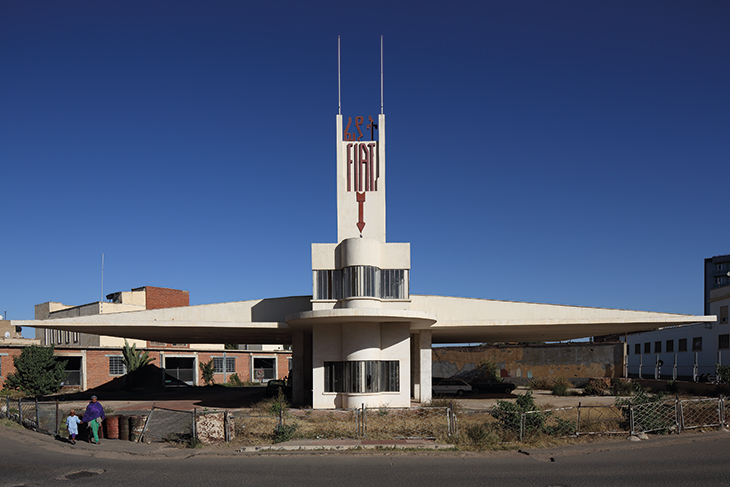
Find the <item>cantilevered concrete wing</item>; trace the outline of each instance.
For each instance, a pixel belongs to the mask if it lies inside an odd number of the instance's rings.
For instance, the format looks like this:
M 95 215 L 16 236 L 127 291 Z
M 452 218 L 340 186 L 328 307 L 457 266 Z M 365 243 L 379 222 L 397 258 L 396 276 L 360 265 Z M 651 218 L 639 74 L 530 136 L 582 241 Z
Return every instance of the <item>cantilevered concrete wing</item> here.
M 396 322 L 410 321 L 411 331 L 430 330 L 433 343 L 557 341 L 601 335 L 641 331 L 692 323 L 716 321 L 716 317 L 638 311 L 438 296 L 411 295 L 410 312 L 401 312 Z M 291 343 L 293 329 L 301 329 L 306 320 L 299 319 L 312 313 L 310 296 L 288 297 L 108 314 L 49 320 L 13 320 L 11 325 L 65 330 L 77 332 L 173 343 Z M 383 314 L 383 310 L 372 310 L 374 318 Z M 367 315 L 367 309 L 360 309 L 358 315 Z M 343 321 L 354 320 L 350 317 L 342 317 Z

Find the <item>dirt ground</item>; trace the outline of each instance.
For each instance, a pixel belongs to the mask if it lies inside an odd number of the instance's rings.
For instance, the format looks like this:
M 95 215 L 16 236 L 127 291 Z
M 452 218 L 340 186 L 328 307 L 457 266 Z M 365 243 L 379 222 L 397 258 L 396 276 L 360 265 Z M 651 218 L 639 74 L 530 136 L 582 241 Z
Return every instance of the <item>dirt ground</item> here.
M 105 408 L 120 414 L 150 410 L 154 406 L 170 409 L 191 411 L 195 409 L 235 409 L 248 408 L 265 398 L 264 387 L 249 387 L 231 388 L 223 386 L 212 386 L 149 391 L 133 392 L 115 391 L 111 392 L 97 391 L 87 391 L 82 393 L 66 394 L 50 397 L 65 403 L 66 408 L 83 412 L 92 395 L 96 395 Z M 584 405 L 613 405 L 616 400 L 614 396 L 555 396 L 549 391 L 532 391 L 536 403 L 544 408 Z M 485 409 L 493 407 L 500 400 L 514 401 L 518 396 L 526 393 L 528 389 L 521 387 L 510 394 L 471 394 L 460 397 L 452 396 L 444 396 L 444 398 L 453 399 L 467 409 Z

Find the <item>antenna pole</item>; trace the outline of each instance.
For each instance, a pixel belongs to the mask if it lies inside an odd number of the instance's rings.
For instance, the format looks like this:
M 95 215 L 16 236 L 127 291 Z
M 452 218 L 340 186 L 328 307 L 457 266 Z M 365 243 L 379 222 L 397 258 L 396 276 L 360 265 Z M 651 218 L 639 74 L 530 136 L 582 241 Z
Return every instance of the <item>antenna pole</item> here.
M 381 34 L 381 112 L 379 113 L 383 114 L 383 62 L 383 37 Z
M 104 274 L 104 253 L 102 253 L 101 266 L 101 300 L 99 301 L 103 302 L 104 300 L 103 284 Z
M 341 57 L 340 53 L 341 49 L 340 44 L 341 40 L 338 34 L 338 114 L 341 115 L 341 61 Z

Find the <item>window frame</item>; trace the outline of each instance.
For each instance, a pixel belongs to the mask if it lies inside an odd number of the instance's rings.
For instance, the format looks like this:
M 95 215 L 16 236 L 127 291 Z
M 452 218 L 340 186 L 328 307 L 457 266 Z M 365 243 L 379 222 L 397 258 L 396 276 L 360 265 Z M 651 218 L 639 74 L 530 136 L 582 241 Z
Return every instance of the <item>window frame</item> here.
M 395 360 L 391 361 L 324 361 L 324 393 L 344 393 L 353 394 L 362 393 L 366 394 L 377 393 L 400 393 L 400 361 Z
M 224 357 L 220 356 L 218 357 L 212 357 L 214 369 L 214 373 L 219 374 L 231 374 L 236 372 L 236 368 L 235 357 L 228 356 Z
M 122 376 L 127 374 L 126 366 L 124 363 L 124 357 L 121 355 L 108 355 L 108 368 L 109 376 Z M 120 370 L 122 372 L 116 372 Z

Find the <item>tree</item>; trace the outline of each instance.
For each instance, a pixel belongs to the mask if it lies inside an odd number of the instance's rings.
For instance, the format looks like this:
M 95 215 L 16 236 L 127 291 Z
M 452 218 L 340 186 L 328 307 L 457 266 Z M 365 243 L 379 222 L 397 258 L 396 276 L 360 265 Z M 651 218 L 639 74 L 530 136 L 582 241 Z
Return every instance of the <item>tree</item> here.
M 212 385 L 215 383 L 214 378 L 214 371 L 215 373 L 214 365 L 214 361 L 212 358 L 207 362 L 202 362 L 198 364 L 202 373 L 203 380 L 206 385 Z
M 14 390 L 20 390 L 30 396 L 35 397 L 56 393 L 61 387 L 67 375 L 64 371 L 67 361 L 56 360 L 53 347 L 44 347 L 36 345 L 32 345 L 23 349 L 20 355 L 12 360 L 17 370 L 7 376 L 3 388 Z
M 122 350 L 124 364 L 126 368 L 126 387 L 131 388 L 136 387 L 142 380 L 143 369 L 155 359 L 149 357 L 149 353 L 147 350 L 143 353 L 137 350 L 135 344 L 130 346 L 125 338 L 125 344 Z
M 717 380 L 719 383 L 728 384 L 730 383 L 730 365 L 725 366 L 717 363 Z
M 147 365 L 155 359 L 149 357 L 149 353 L 147 350 L 143 353 L 137 350 L 135 344 L 129 345 L 125 338 L 125 344 L 122 350 L 124 363 L 126 368 L 127 374 L 129 374 Z

